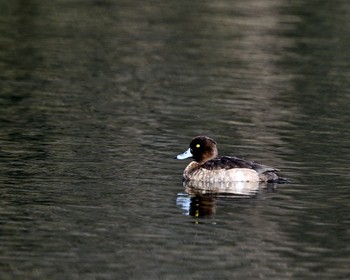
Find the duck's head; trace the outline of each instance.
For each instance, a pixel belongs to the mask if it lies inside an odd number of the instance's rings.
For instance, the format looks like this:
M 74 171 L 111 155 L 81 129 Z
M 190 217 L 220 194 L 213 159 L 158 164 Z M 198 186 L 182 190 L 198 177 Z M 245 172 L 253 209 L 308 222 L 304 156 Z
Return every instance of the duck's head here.
M 216 144 L 216 142 L 212 139 L 206 136 L 198 136 L 194 138 L 193 138 L 190 144 L 190 147 L 183 153 L 176 156 L 176 159 L 183 159 L 191 157 L 197 162 L 199 163 L 203 163 L 207 161 L 217 157 L 218 156 L 218 152 Z

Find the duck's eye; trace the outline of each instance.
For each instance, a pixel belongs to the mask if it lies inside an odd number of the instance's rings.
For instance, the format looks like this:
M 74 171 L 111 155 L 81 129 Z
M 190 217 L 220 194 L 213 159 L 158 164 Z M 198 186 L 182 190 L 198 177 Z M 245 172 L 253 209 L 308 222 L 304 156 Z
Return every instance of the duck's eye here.
M 196 144 L 196 148 L 199 148 L 200 146 L 200 144 Z

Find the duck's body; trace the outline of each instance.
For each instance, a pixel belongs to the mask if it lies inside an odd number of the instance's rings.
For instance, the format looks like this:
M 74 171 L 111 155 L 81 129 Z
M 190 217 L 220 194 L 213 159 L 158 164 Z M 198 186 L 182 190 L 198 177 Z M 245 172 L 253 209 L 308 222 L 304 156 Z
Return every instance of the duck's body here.
M 175 158 L 180 159 L 184 159 L 190 157 L 194 159 L 185 169 L 183 175 L 184 180 L 188 180 L 212 182 L 281 182 L 285 180 L 284 178 L 280 178 L 276 173 L 277 169 L 271 167 L 235 157 L 229 157 L 227 156 L 219 157 L 216 142 L 212 139 L 205 136 L 197 136 L 191 141 L 189 149 Z

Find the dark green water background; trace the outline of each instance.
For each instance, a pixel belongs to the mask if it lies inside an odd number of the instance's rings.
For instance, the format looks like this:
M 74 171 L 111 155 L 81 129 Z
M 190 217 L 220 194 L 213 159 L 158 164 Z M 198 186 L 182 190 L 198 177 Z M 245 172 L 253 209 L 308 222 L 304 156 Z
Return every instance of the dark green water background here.
M 102 0 L 0 1 L 0 279 L 333 279 L 350 279 L 350 33 L 350 1 L 225 0 L 213 1 L 158 1 Z M 279 168 L 293 183 L 278 186 L 276 190 L 262 191 L 253 199 L 216 198 L 207 202 L 197 200 L 210 210 L 202 216 L 191 216 L 191 198 L 184 192 L 181 180 L 186 161 L 174 161 L 173 156 L 187 149 L 190 140 L 198 134 L 205 134 L 217 140 L 222 155 L 238 155 Z

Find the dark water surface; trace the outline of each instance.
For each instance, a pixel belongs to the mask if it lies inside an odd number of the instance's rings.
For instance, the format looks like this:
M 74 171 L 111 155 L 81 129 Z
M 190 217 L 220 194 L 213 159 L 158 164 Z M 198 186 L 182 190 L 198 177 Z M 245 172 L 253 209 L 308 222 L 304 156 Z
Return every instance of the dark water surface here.
M 3 279 L 350 279 L 350 274 L 350 38 L 350 5 L 348 1 L 260 1 L 122 1 L 103 0 L 49 1 L 0 1 L 0 271 Z M 186 149 L 191 138 L 204 133 L 217 141 L 222 155 L 237 155 L 280 168 L 293 183 L 261 190 L 250 199 L 187 195 L 181 181 L 182 172 L 188 161 L 175 161 L 173 157 Z

